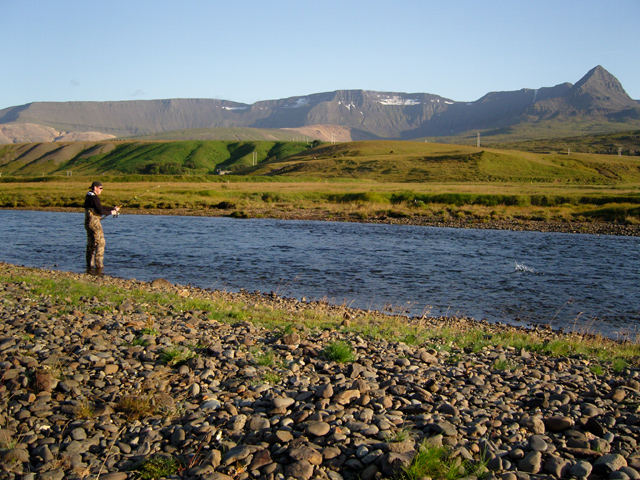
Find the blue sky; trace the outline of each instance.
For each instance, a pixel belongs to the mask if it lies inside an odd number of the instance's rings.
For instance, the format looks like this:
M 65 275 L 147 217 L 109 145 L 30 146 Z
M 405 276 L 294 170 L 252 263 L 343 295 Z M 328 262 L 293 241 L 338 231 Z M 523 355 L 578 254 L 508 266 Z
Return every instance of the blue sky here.
M 595 1 L 591 0 L 378 1 L 232 0 L 127 0 L 0 0 L 2 24 L 0 31 L 0 109 L 37 101 L 105 101 L 173 98 L 218 98 L 246 103 L 344 89 L 432 93 L 458 101 L 474 101 L 489 92 L 553 86 L 565 82 L 575 83 L 594 66 L 601 65 L 618 78 L 631 97 L 640 100 L 640 0 Z

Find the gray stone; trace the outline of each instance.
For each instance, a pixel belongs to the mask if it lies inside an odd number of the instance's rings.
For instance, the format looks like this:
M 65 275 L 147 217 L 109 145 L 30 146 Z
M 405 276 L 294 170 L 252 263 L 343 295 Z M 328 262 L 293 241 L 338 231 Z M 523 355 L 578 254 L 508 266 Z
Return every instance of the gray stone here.
M 626 459 L 622 455 L 618 454 L 608 454 L 602 456 L 596 460 L 593 464 L 593 469 L 594 473 L 602 475 L 608 474 L 618 470 L 622 467 L 627 465 Z
M 256 451 L 262 449 L 261 447 L 245 445 L 239 445 L 230 449 L 224 456 L 222 460 L 222 464 L 226 466 L 230 465 L 235 462 L 243 460 Z
M 213 472 L 215 473 L 208 474 L 201 476 L 202 480 L 234 480 L 234 477 L 218 472 Z
M 173 432 L 170 439 L 171 445 L 175 446 L 176 447 L 180 447 L 183 441 L 184 442 L 186 438 L 186 433 L 182 427 L 177 427 Z
M 103 480 L 126 480 L 128 476 L 129 475 L 125 472 L 115 472 L 111 473 L 104 473 L 100 475 L 100 479 Z
M 15 463 L 27 463 L 29 460 L 29 453 L 27 450 L 20 448 L 14 448 L 12 449 L 4 450 L 0 450 L 0 462 L 8 464 Z
M 315 388 L 315 396 L 319 397 L 320 398 L 331 398 L 333 394 L 333 388 L 331 384 L 329 383 L 330 384 L 321 385 Z
M 84 429 L 79 427 L 80 428 L 75 428 L 71 433 L 71 437 L 75 440 L 81 441 L 86 439 L 87 435 Z
M 546 442 L 542 436 L 538 435 L 533 435 L 529 437 L 529 447 L 534 451 L 543 452 L 547 450 L 548 446 Z
M 570 468 L 572 464 L 570 460 L 562 458 L 556 457 L 551 457 L 544 462 L 543 470 L 544 472 L 553 476 L 559 478 L 565 477 Z
M 218 410 L 221 406 L 221 402 L 217 400 L 214 399 L 203 402 L 200 406 L 200 409 L 204 411 L 209 410 Z
M 544 434 L 546 430 L 544 421 L 537 417 L 525 417 L 519 421 L 520 426 L 530 431 L 535 434 Z
M 313 474 L 314 468 L 308 461 L 304 460 L 300 460 L 290 464 L 285 467 L 285 475 L 288 477 L 292 477 L 299 480 L 309 480 Z
M 617 471 L 613 471 L 609 473 L 608 478 L 610 480 L 630 480 L 630 477 L 625 473 L 619 470 Z
M 62 469 L 58 469 L 56 470 L 50 471 L 42 473 L 39 478 L 41 480 L 61 480 L 65 478 L 65 471 Z
M 570 428 L 575 424 L 572 418 L 567 416 L 554 416 L 544 420 L 545 425 L 547 429 L 551 432 L 561 432 Z
M 272 405 L 276 408 L 287 408 L 295 403 L 295 399 L 288 397 L 275 397 L 272 401 Z
M 437 433 L 441 433 L 445 436 L 455 436 L 459 433 L 454 425 L 447 421 L 441 421 L 430 425 L 431 429 Z
M 306 433 L 311 435 L 318 436 L 324 436 L 328 434 L 331 428 L 329 424 L 325 422 L 314 422 L 309 424 L 308 424 L 305 430 Z
M 526 455 L 523 459 L 518 462 L 518 470 L 529 473 L 537 473 L 541 470 L 542 464 L 542 454 L 538 451 L 534 451 Z
M 308 461 L 312 465 L 319 465 L 323 462 L 323 457 L 321 452 L 313 448 L 306 446 L 301 446 L 303 447 L 294 448 L 289 451 L 289 456 L 296 461 L 300 461 L 304 460 Z
M 573 477 L 582 478 L 586 478 L 591 474 L 593 467 L 588 461 L 584 460 L 579 460 L 569 468 L 569 474 Z
M 382 457 L 382 470 L 385 475 L 396 475 L 403 471 L 404 468 L 410 465 L 416 454 L 415 450 L 414 451 L 399 453 L 390 452 Z
M 633 468 L 629 466 L 623 466 L 617 471 L 625 473 L 631 480 L 640 480 L 640 472 L 634 468 Z
M 487 461 L 487 468 L 492 471 L 497 472 L 503 470 L 502 457 L 496 456 L 494 456 Z
M 263 417 L 261 417 L 256 415 L 252 417 L 249 423 L 249 426 L 250 430 L 255 431 L 263 429 L 267 429 L 271 427 L 269 420 Z

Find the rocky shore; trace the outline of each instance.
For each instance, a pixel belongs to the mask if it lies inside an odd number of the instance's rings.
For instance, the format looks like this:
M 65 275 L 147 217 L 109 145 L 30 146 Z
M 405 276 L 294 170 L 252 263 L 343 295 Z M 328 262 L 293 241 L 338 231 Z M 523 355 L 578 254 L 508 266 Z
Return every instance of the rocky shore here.
M 143 470 L 152 478 L 207 480 L 363 479 L 399 478 L 427 447 L 445 447 L 456 477 L 510 480 L 570 478 L 585 479 L 640 480 L 640 369 L 637 364 L 618 370 L 574 357 L 551 358 L 513 347 L 488 347 L 476 352 L 457 348 L 430 348 L 371 338 L 347 329 L 262 328 L 245 320 L 231 325 L 208 319 L 202 311 L 182 311 L 154 306 L 131 298 L 121 302 L 84 298 L 70 310 L 66 301 L 39 294 L 27 282 L 5 282 L 0 287 L 0 479 L 87 479 L 118 480 L 138 478 Z M 110 285 L 196 299 L 227 294 L 168 284 L 160 279 L 152 283 L 51 271 L 36 271 L 53 282 L 70 279 L 102 286 Z M 301 311 L 309 305 L 264 295 L 239 293 L 241 300 Z M 329 346 L 350 345 L 354 356 L 341 363 L 331 359 Z M 429 328 L 429 322 L 446 322 L 464 329 L 469 319 L 427 319 L 420 328 Z M 34 270 L 0 263 L 0 274 Z M 346 324 L 361 312 L 335 306 L 343 311 Z M 151 473 L 145 468 L 174 465 L 174 470 Z M 486 324 L 487 330 L 514 327 Z

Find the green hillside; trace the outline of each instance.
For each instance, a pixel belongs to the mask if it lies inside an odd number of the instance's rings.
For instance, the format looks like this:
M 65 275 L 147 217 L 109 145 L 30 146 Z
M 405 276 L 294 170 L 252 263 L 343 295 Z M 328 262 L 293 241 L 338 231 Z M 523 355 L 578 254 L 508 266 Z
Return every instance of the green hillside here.
M 529 183 L 594 184 L 633 183 L 640 181 L 640 157 L 585 154 L 537 153 L 415 142 L 368 141 L 323 146 L 288 157 L 270 160 L 243 172 L 252 175 L 270 175 L 302 177 L 367 179 L 382 182 L 524 182 Z
M 22 176 L 47 175 L 65 175 L 69 172 L 74 175 L 109 174 L 168 174 L 172 175 L 191 174 L 213 174 L 219 171 L 234 172 L 251 166 L 255 162 L 272 161 L 298 153 L 309 148 L 309 144 L 302 142 L 261 141 L 193 141 L 122 141 L 15 144 L 4 145 L 0 147 L 0 173 L 5 175 Z
M 433 183 L 503 183 L 507 182 L 587 185 L 640 184 L 640 157 L 585 153 L 547 152 L 543 153 L 418 142 L 386 141 L 366 141 L 319 145 L 315 147 L 303 142 L 263 142 L 193 141 L 150 141 L 50 143 L 7 145 L 0 148 L 0 173 L 6 177 L 37 176 L 146 175 L 209 175 L 221 173 L 255 177 L 272 177 L 367 180 L 382 183 L 392 182 Z
M 614 155 L 619 154 L 640 156 L 640 130 L 634 130 L 607 134 L 599 134 L 575 136 L 560 138 L 553 138 L 515 142 L 494 145 L 497 148 L 505 148 L 537 152 L 548 152 L 552 151 L 563 152 L 569 152 L 594 153 Z
M 543 145 L 547 143 L 560 144 L 561 149 L 566 151 L 566 146 L 562 143 L 568 140 L 574 141 L 595 136 L 609 138 L 619 135 L 624 135 L 636 130 L 640 124 L 637 119 L 623 119 L 618 122 L 608 121 L 596 118 L 572 118 L 563 117 L 554 119 L 530 123 L 526 123 L 493 129 L 478 129 L 448 136 L 426 137 L 417 140 L 450 144 L 476 145 L 478 131 L 481 135 L 481 145 L 499 148 L 512 148 L 511 145 L 539 144 Z M 577 144 L 583 144 L 580 140 Z

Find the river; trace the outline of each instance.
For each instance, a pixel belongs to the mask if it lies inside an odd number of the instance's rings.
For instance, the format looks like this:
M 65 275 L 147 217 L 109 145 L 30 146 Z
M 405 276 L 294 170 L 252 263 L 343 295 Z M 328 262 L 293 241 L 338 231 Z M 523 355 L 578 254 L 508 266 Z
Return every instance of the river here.
M 162 277 L 174 283 L 231 291 L 257 290 L 300 299 L 324 300 L 353 307 L 413 315 L 460 315 L 517 325 L 540 324 L 562 329 L 597 332 L 615 338 L 635 336 L 640 315 L 640 237 L 629 237 L 463 229 L 329 222 L 170 216 L 126 215 L 102 221 L 107 241 L 104 274 L 147 281 Z M 83 225 L 84 214 L 0 210 L 0 261 L 20 265 L 77 272 L 84 271 L 85 232 Z

